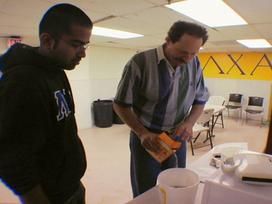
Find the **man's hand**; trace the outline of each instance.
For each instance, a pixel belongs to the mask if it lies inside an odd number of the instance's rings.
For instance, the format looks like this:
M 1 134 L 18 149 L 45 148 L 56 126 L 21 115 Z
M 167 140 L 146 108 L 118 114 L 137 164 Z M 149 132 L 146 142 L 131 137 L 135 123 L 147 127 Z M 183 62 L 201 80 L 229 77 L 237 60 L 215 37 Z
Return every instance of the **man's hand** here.
M 139 136 L 139 138 L 143 147 L 147 149 L 156 153 L 160 151 L 160 147 L 158 134 L 152 133 L 150 132 L 146 132 L 148 133 L 145 133 Z
M 175 135 L 180 136 L 182 140 L 186 140 L 187 141 L 191 140 L 191 139 L 193 135 L 193 125 L 195 125 L 189 122 L 184 121 L 177 129 L 175 133 Z
M 177 128 L 175 133 L 176 135 L 181 137 L 182 140 L 187 140 L 187 141 L 191 140 L 191 139 L 193 135 L 193 127 L 199 117 L 202 114 L 204 107 L 203 103 L 202 105 L 193 105 L 189 115 L 181 125 Z
M 140 140 L 143 147 L 153 152 L 157 153 L 160 151 L 160 147 L 158 134 L 152 133 L 148 131 L 140 121 L 137 116 L 130 107 L 124 107 L 115 103 L 113 105 L 115 111 L 126 124 L 135 132 Z

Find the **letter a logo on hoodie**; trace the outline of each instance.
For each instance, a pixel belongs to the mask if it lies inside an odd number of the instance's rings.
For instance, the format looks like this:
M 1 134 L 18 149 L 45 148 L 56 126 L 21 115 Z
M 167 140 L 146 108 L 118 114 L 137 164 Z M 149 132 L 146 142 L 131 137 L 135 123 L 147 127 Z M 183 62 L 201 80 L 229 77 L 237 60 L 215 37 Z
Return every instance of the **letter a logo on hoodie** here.
M 68 117 L 68 116 L 71 112 L 70 108 L 67 102 L 67 99 L 70 97 L 66 95 L 65 89 L 62 90 L 59 90 L 54 92 L 54 94 L 58 108 L 58 112 L 57 119 L 59 121 L 63 119 L 65 118 L 63 117 Z

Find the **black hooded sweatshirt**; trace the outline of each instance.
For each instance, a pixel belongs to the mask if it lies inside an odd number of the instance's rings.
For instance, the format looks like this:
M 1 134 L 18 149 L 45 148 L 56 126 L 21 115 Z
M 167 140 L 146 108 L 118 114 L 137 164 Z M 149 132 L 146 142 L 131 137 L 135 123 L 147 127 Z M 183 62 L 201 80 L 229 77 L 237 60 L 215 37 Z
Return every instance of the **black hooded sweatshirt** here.
M 86 169 L 86 161 L 84 149 L 77 133 L 77 128 L 74 113 L 74 104 L 71 89 L 68 80 L 62 67 L 58 66 L 51 60 L 39 54 L 36 48 L 21 44 L 16 44 L 7 51 L 0 59 L 0 93 L 0 179 L 13 190 L 15 194 L 21 195 L 27 192 L 40 183 L 43 190 L 53 204 L 62 204 L 76 191 L 79 186 L 80 180 Z

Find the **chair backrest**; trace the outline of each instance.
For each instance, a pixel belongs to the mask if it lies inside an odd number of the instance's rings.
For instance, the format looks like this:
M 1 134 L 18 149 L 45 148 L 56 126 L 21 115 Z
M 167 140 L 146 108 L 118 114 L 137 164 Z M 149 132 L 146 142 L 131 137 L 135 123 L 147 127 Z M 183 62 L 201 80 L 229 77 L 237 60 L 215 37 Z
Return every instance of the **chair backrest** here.
M 242 94 L 232 93 L 230 94 L 229 95 L 229 102 L 241 103 L 242 101 L 242 97 L 243 95 Z
M 263 106 L 264 98 L 262 97 L 256 97 L 250 96 L 248 100 L 248 104 L 246 108 L 246 111 L 249 112 L 250 112 L 254 114 L 255 113 L 257 114 L 263 112 Z M 254 112 L 251 111 L 256 111 Z
M 200 116 L 197 121 L 198 124 L 204 124 L 208 123 L 211 119 L 212 115 L 214 111 L 214 109 L 210 108 L 212 109 L 205 109 Z
M 226 100 L 223 96 L 210 96 L 207 102 L 207 104 L 216 105 L 224 105 L 224 104 Z
M 264 98 L 262 97 L 250 96 L 248 99 L 248 106 L 258 106 L 262 107 L 263 105 Z

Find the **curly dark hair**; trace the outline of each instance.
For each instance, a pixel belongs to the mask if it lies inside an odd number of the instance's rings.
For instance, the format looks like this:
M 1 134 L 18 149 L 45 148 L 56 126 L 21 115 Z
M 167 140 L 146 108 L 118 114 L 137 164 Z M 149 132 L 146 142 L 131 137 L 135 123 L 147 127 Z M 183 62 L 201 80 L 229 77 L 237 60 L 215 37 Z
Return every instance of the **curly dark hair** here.
M 203 41 L 202 45 L 204 45 L 208 38 L 207 30 L 204 27 L 197 24 L 184 21 L 176 21 L 171 27 L 168 32 L 168 36 L 170 40 L 174 43 L 178 41 L 185 33 L 190 35 L 198 37 L 203 39 Z

